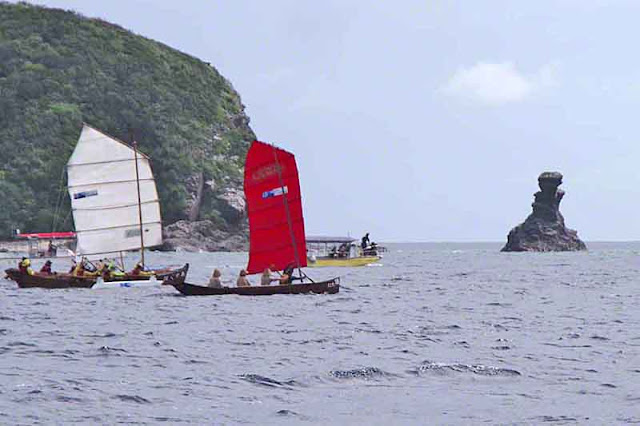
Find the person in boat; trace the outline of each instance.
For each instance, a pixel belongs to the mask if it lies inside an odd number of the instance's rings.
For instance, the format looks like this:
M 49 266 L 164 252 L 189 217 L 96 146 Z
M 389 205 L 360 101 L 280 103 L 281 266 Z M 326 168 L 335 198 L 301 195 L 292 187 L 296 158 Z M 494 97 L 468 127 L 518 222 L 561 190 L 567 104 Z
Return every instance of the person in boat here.
M 50 257 L 55 257 L 57 254 L 57 246 L 53 244 L 53 240 L 49 240 L 47 251 L 47 255 Z
M 368 251 L 368 254 L 372 256 L 377 256 L 377 245 L 375 242 L 371 242 L 371 244 Z
M 52 275 L 52 268 L 51 270 L 52 262 L 49 260 L 47 260 L 40 270 L 39 273 L 43 275 Z
M 85 275 L 85 265 L 84 258 L 79 262 L 74 262 L 75 267 L 74 268 L 72 272 L 72 275 L 80 277 Z
M 72 259 L 72 263 L 71 267 L 68 272 L 69 274 L 73 274 L 73 273 L 76 268 L 77 264 L 75 259 Z
M 361 247 L 364 251 L 368 246 L 370 244 L 369 233 L 367 232 L 363 238 L 362 236 L 361 243 Z
M 208 284 L 209 287 L 216 288 L 222 288 L 221 275 L 221 273 L 219 269 L 214 269 L 214 270 Z
M 278 281 L 279 281 L 279 278 L 276 278 L 272 277 L 272 272 L 270 268 L 266 268 L 263 272 L 261 276 L 261 285 L 263 286 L 267 286 L 271 284 L 271 282 Z
M 112 260 L 108 260 L 107 267 L 107 275 L 109 279 L 111 279 L 125 276 L 125 273 L 119 269 L 117 267 L 114 261 Z
M 338 256 L 338 252 L 336 246 L 334 245 L 331 250 L 330 249 L 329 256 L 332 258 L 334 258 Z
M 153 272 L 145 270 L 141 262 L 138 262 L 135 266 L 128 274 L 135 277 L 140 276 L 149 276 L 153 275 Z
M 97 275 L 102 276 L 103 276 L 106 269 L 106 264 L 104 260 L 105 259 L 101 259 L 97 262 L 96 267 L 96 271 Z
M 348 250 L 349 252 L 347 243 L 342 243 L 339 248 L 338 253 L 338 257 L 341 258 L 347 257 L 348 252 Z
M 295 280 L 302 280 L 302 277 L 297 277 L 293 276 L 294 266 L 295 265 L 291 264 L 284 269 L 279 280 L 279 284 L 282 285 L 293 284 L 291 283 Z
M 239 276 L 237 280 L 237 287 L 250 287 L 251 285 L 247 278 L 247 273 L 244 269 L 240 271 Z
M 85 271 L 85 276 L 99 276 L 100 274 L 98 271 L 98 267 L 86 258 L 83 258 L 84 269 Z
M 19 264 L 19 269 L 21 273 L 24 273 L 29 275 L 33 275 L 34 273 L 33 269 L 31 268 L 31 264 L 30 259 L 26 258 L 28 257 L 23 257 Z

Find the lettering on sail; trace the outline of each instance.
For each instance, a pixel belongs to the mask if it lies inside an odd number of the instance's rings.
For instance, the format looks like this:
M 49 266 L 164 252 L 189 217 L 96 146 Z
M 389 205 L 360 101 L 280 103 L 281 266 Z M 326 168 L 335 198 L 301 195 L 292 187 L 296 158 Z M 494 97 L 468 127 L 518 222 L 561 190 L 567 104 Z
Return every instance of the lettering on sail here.
M 262 181 L 275 175 L 277 175 L 278 171 L 276 164 L 270 164 L 260 168 L 255 171 L 251 176 L 252 180 L 257 182 Z M 280 166 L 281 173 L 284 174 L 285 168 Z

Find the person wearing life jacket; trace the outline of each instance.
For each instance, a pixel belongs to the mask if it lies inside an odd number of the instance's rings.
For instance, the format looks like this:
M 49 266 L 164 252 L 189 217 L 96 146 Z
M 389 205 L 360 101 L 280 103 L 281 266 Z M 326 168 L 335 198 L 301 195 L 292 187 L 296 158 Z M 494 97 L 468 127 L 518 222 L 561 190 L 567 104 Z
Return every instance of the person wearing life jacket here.
M 33 269 L 31 267 L 31 263 L 29 259 L 25 257 L 24 256 L 19 264 L 19 269 L 21 273 L 25 273 L 29 275 L 33 275 L 34 273 Z
M 52 262 L 49 260 L 47 260 L 40 270 L 39 273 L 42 275 L 52 275 L 52 268 L 51 270 Z
M 97 262 L 96 267 L 96 271 L 95 271 L 97 276 L 102 276 L 106 267 L 105 262 L 104 264 L 104 259 L 101 259 Z
M 141 262 L 138 262 L 135 266 L 129 273 L 129 275 L 137 277 L 138 276 L 149 276 L 153 275 L 153 272 L 144 270 L 144 267 Z
M 72 273 L 73 276 L 76 276 L 81 277 L 85 275 L 84 259 L 80 260 L 82 261 L 76 263 Z
M 121 277 L 125 275 L 125 273 L 117 269 L 117 268 L 114 261 L 113 260 L 109 260 L 107 264 L 107 270 L 110 278 L 112 279 L 117 277 Z

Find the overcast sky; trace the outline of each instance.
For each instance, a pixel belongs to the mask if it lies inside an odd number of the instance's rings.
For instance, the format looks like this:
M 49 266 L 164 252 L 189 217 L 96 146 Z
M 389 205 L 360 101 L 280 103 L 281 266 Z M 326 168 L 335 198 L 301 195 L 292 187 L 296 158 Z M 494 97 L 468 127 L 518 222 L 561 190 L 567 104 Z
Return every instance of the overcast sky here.
M 239 91 L 257 137 L 294 152 L 299 161 L 307 234 L 356 235 L 369 231 L 374 241 L 506 241 L 507 232 L 529 215 L 539 172 L 553 169 L 563 173 L 566 194 L 561 206 L 567 224 L 586 240 L 640 240 L 640 145 L 637 138 L 640 121 L 640 57 L 638 53 L 640 1 L 444 1 L 254 0 L 213 1 L 203 0 L 39 0 L 32 3 L 71 9 L 91 17 L 100 17 L 195 56 L 214 65 Z

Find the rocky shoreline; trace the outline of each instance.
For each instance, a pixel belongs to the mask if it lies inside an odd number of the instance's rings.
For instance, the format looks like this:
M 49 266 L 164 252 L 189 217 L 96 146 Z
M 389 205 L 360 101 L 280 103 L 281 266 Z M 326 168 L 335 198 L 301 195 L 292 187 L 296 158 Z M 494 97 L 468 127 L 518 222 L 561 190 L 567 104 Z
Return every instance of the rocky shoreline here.
M 234 230 L 223 230 L 218 228 L 211 220 L 207 220 L 190 222 L 185 220 L 182 220 L 163 228 L 164 243 L 160 250 L 163 251 L 178 251 L 197 252 L 206 251 L 210 252 L 223 251 L 248 251 L 248 229 L 244 227 Z

